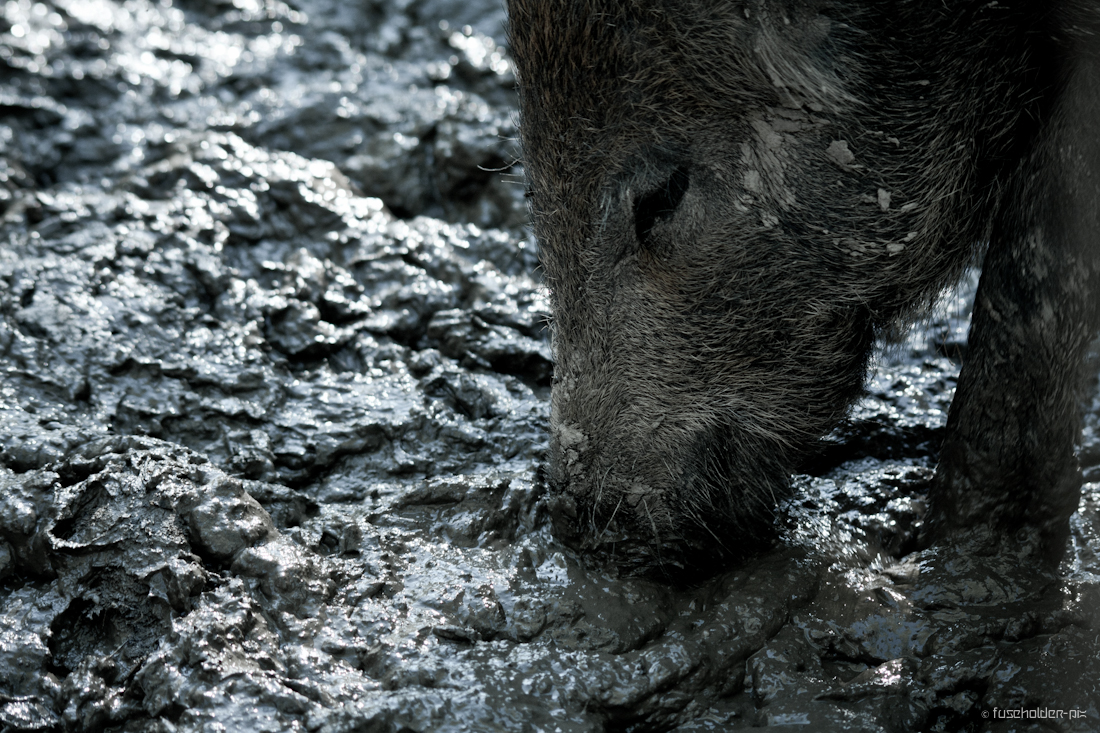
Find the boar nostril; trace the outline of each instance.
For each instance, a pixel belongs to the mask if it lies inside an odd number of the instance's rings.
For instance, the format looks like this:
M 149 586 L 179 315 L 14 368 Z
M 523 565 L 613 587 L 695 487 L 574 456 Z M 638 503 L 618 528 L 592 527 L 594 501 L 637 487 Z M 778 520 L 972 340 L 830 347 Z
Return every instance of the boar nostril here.
M 689 186 L 688 170 L 684 165 L 675 169 L 661 186 L 637 199 L 634 205 L 634 215 L 637 238 L 640 244 L 646 245 L 653 227 L 660 221 L 669 218 L 674 214 Z

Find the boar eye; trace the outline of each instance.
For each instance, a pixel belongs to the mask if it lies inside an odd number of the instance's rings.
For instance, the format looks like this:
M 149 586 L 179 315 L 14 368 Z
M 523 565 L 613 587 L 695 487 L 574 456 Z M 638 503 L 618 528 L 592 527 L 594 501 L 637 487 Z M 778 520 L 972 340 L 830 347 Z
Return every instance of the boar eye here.
M 660 221 L 670 218 L 674 214 L 689 186 L 688 170 L 684 165 L 675 169 L 664 183 L 654 190 L 638 198 L 634 204 L 634 215 L 637 239 L 642 245 L 646 245 L 653 227 Z

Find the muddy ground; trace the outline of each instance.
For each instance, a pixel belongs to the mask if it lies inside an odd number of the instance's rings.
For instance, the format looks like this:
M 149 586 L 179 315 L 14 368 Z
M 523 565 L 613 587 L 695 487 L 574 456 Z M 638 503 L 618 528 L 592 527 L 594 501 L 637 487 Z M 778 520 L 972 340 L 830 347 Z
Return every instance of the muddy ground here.
M 577 556 L 553 537 L 553 502 L 542 479 L 551 366 L 534 243 L 526 232 L 514 89 L 499 0 L 281 1 L 275 0 L 8 0 L 0 6 L 0 731 L 717 731 L 753 726 L 819 731 L 1100 731 L 1100 483 L 1087 483 L 1062 567 L 1044 571 L 1021 536 L 992 552 L 975 544 L 917 550 L 924 498 L 965 342 L 968 283 L 906 341 L 883 352 L 863 403 L 825 444 L 780 515 L 781 539 L 743 566 L 692 587 L 625 576 L 602 560 Z M 1087 481 L 1100 481 L 1100 403 L 1094 381 L 1081 455 Z

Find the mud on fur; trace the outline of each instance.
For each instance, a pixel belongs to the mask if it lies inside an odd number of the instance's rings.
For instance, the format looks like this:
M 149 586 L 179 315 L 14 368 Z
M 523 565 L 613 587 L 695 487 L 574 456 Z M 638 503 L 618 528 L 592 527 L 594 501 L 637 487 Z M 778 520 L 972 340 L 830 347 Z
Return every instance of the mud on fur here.
M 631 546 L 651 563 L 675 567 L 717 554 L 738 555 L 753 547 L 788 488 L 790 472 L 860 396 L 875 339 L 917 315 L 970 265 L 983 262 L 969 345 L 931 493 L 930 537 L 941 540 L 978 526 L 1000 533 L 1035 527 L 1053 556 L 1059 553 L 1081 484 L 1073 448 L 1079 432 L 1078 392 L 1086 347 L 1096 330 L 1100 193 L 1100 15 L 1093 3 L 1020 0 L 889 0 L 509 0 L 511 44 L 520 82 L 522 138 L 534 226 L 552 299 L 554 366 L 550 478 L 575 513 L 582 544 Z

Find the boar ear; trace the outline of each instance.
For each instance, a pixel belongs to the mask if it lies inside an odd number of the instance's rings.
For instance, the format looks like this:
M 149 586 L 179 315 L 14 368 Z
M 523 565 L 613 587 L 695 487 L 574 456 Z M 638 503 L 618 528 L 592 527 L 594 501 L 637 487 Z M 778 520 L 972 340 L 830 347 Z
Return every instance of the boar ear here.
M 642 246 L 646 246 L 653 227 L 659 222 L 673 216 L 688 188 L 690 183 L 688 168 L 682 165 L 674 169 L 666 180 L 655 189 L 638 197 L 634 203 L 634 215 L 635 229 L 638 241 Z

